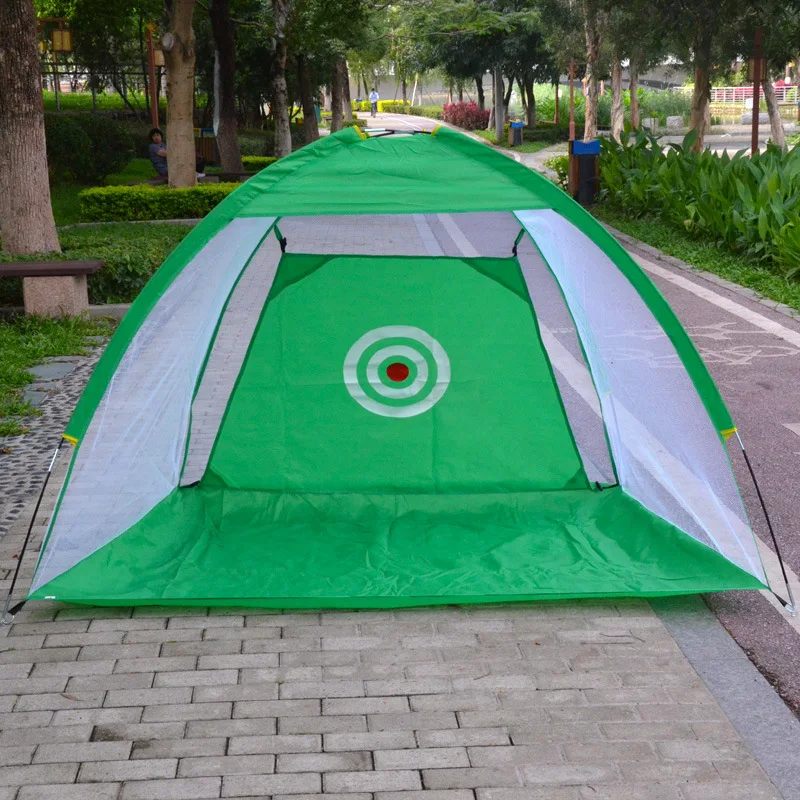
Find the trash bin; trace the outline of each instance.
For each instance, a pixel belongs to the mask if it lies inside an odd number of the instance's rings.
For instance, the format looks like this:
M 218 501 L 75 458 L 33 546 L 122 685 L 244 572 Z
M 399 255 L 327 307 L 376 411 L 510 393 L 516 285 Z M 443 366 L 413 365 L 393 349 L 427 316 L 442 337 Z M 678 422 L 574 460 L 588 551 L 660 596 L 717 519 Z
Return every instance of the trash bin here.
M 599 187 L 599 166 L 600 144 L 599 139 L 588 142 L 578 141 L 569 141 L 569 188 L 571 196 L 582 205 L 587 206 L 593 204 Z
M 523 122 L 519 121 L 511 121 L 509 125 L 508 136 L 508 143 L 511 147 L 523 145 Z
M 320 104 L 315 102 L 314 104 L 314 108 L 316 119 L 318 125 L 321 124 L 322 117 L 321 116 L 321 109 Z

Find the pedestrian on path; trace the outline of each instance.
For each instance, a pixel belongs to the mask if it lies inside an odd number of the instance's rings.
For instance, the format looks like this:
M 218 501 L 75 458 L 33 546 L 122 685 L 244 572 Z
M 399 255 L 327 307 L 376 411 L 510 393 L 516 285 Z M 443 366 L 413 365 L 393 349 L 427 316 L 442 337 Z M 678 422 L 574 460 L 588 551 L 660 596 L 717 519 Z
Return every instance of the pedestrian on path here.
M 374 119 L 377 113 L 378 109 L 379 94 L 374 86 L 369 96 L 370 104 L 371 102 L 371 115 Z

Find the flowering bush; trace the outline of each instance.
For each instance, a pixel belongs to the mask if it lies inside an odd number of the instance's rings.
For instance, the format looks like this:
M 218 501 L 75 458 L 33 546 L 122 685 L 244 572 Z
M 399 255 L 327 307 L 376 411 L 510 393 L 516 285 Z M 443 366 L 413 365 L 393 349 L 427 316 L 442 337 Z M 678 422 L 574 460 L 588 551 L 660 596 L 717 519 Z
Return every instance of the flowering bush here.
M 490 113 L 488 110 L 480 110 L 474 101 L 448 104 L 444 106 L 442 118 L 446 122 L 450 123 L 467 130 L 474 130 L 487 127 Z

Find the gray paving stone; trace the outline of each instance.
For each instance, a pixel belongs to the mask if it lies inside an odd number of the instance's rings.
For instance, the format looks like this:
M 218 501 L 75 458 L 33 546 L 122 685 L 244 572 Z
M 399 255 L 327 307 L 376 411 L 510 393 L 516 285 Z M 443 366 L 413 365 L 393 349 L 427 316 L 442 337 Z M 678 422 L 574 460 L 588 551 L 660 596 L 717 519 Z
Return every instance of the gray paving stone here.
M 277 773 L 290 772 L 319 772 L 323 773 L 371 770 L 373 766 L 371 752 L 360 752 L 320 753 L 281 754 L 277 756 L 277 764 L 276 769 Z
M 197 738 L 195 739 L 158 740 L 137 741 L 133 743 L 133 747 L 130 755 L 131 759 L 161 759 L 184 758 L 200 756 L 220 756 L 225 755 L 227 746 L 227 738 Z
M 720 781 L 720 782 L 687 783 L 680 786 L 684 800 L 784 800 L 784 798 L 772 784 L 767 781 L 737 782 Z
M 221 778 L 200 778 L 161 780 L 129 781 L 125 784 L 122 791 L 121 800 L 204 800 L 208 798 L 218 798 L 220 794 Z
M 322 792 L 322 779 L 319 774 L 309 773 L 295 773 L 293 774 L 255 775 L 246 776 L 242 775 L 225 777 L 222 787 L 222 797 L 245 797 L 249 795 L 292 795 Z
M 511 744 L 509 735 L 504 728 L 476 729 L 419 730 L 416 734 L 420 748 L 472 746 L 502 746 Z
M 389 792 L 377 792 L 374 796 L 374 800 L 474 800 L 474 796 L 471 790 L 425 790 L 421 791 Z
M 355 750 L 368 750 L 373 751 L 390 749 L 417 748 L 417 743 L 413 731 L 408 730 L 392 731 L 361 733 L 331 733 L 323 735 L 323 747 L 326 752 L 348 751 Z
M 414 712 L 403 714 L 374 714 L 368 716 L 369 731 L 418 730 L 439 730 L 458 727 L 455 714 L 451 712 Z
M 193 694 L 193 702 L 198 703 L 211 703 L 223 701 L 252 701 L 267 700 L 278 701 L 278 682 L 263 683 L 242 685 L 237 684 L 225 685 L 197 686 Z
M 11 746 L 3 746 L 0 750 L 0 766 L 26 765 L 32 763 L 34 752 L 36 749 L 36 744 L 27 744 L 29 745 Z
M 178 777 L 196 777 L 220 775 L 220 776 L 242 774 L 248 775 L 265 774 L 271 774 L 275 772 L 275 756 L 270 754 L 259 754 L 257 755 L 234 755 L 215 757 L 190 757 L 181 759 L 178 771 Z
M 348 772 L 332 773 L 324 775 L 324 787 L 325 793 L 371 792 L 413 790 L 422 790 L 422 785 L 418 771 L 404 771 L 372 772 Z
M 278 720 L 278 729 L 280 734 L 322 734 L 342 732 L 367 732 L 367 719 L 364 715 L 342 716 L 334 716 L 301 717 L 283 717 Z
M 310 735 L 235 736 L 230 738 L 227 752 L 231 755 L 269 753 L 273 754 L 292 753 L 296 754 L 305 753 L 316 753 L 322 751 L 322 735 Z M 346 750 L 361 749 L 368 749 L 362 746 L 351 744 Z M 351 741 L 354 735 L 350 734 L 347 739 Z
M 134 781 L 163 778 L 174 778 L 178 765 L 178 759 L 144 759 L 142 760 L 128 760 L 86 763 L 81 766 L 78 782 Z
M 111 724 L 96 725 L 91 733 L 91 741 L 123 741 L 128 740 L 133 741 L 181 738 L 185 727 L 183 722 L 172 722 L 168 723 Z
M 432 769 L 423 771 L 423 780 L 426 789 L 474 789 L 482 787 L 516 787 L 522 785 L 522 779 L 515 768 L 458 768 L 456 769 Z
M 81 742 L 77 743 L 43 744 L 38 747 L 34 761 L 36 763 L 92 762 L 97 761 L 117 761 L 127 759 L 130 754 L 132 742 Z
M 152 705 L 145 707 L 142 717 L 142 723 L 179 721 L 229 719 L 232 713 L 233 704 L 228 702 L 198 702 L 169 705 Z
M 674 784 L 666 783 L 662 784 L 656 783 L 611 783 L 607 784 L 594 784 L 579 789 L 580 800 L 587 800 L 591 797 L 595 800 L 668 800 L 684 800 L 679 788 Z M 688 784 L 681 784 L 682 788 Z
M 329 715 L 393 714 L 409 712 L 410 710 L 408 697 L 374 697 L 372 698 L 348 698 L 326 699 L 322 702 L 322 714 Z
M 560 747 L 553 744 L 538 743 L 534 746 L 506 746 L 472 747 L 468 748 L 469 760 L 472 767 L 491 767 L 522 766 L 547 763 L 559 763 L 563 761 Z
M 271 700 L 234 702 L 233 717 L 298 717 L 318 715 L 321 713 L 321 704 L 319 699 L 305 699 L 301 700 Z
M 57 764 L 44 764 L 20 766 L 9 766 L 0 768 L 0 786 L 18 786 L 38 784 L 73 783 L 78 770 L 78 763 L 59 763 Z
M 470 767 L 470 761 L 464 747 L 451 747 L 449 748 L 429 748 L 388 750 L 374 752 L 375 770 L 437 769 L 444 768 Z
M 288 681 L 280 684 L 280 699 L 305 698 L 352 698 L 364 696 L 365 692 L 364 682 L 356 680 L 332 680 L 328 681 L 308 682 Z
M 190 738 L 196 737 L 200 738 L 211 737 L 263 736 L 274 735 L 277 729 L 277 720 L 273 718 L 255 718 L 253 719 L 235 719 L 213 720 L 189 721 L 186 730 L 186 736 Z
M 105 783 L 92 785 L 72 785 L 58 784 L 49 786 L 43 785 L 21 787 L 17 796 L 17 800 L 117 800 L 121 785 L 117 783 Z M 0 800 L 11 800 L 12 794 L 4 795 L 0 789 Z

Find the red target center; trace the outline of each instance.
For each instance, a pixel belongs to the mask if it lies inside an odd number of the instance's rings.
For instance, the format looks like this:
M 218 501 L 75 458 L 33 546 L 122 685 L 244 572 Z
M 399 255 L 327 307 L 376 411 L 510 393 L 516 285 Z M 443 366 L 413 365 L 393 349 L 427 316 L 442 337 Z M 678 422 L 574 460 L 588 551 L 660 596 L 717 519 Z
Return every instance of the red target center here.
M 408 366 L 400 362 L 396 362 L 389 365 L 386 369 L 386 375 L 391 381 L 399 383 L 405 381 L 408 377 L 410 372 Z

